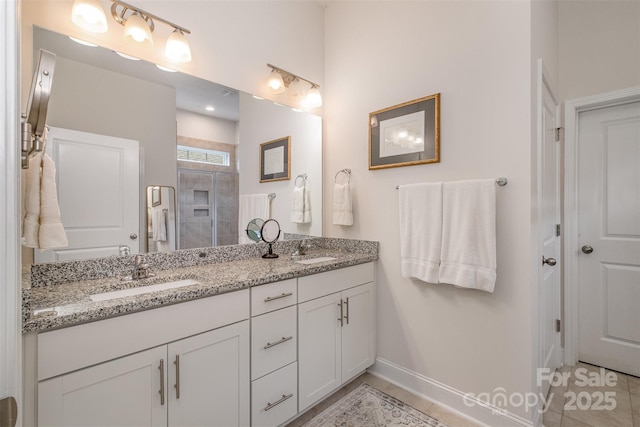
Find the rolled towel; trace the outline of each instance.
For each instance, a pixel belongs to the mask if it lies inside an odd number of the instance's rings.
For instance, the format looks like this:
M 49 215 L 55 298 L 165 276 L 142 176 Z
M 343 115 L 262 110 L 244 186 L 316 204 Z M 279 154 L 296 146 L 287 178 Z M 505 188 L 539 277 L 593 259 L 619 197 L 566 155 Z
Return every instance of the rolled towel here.
M 56 173 L 54 161 L 45 153 L 42 160 L 42 175 L 40 189 L 40 216 L 39 245 L 40 249 L 48 249 L 68 246 L 66 234 L 60 218 L 60 211 L 58 203 L 57 192 L 55 178 Z
M 40 214 L 40 175 L 42 158 L 42 154 L 38 153 L 29 160 L 29 167 L 26 172 L 25 177 L 25 214 L 23 220 L 22 237 L 23 235 L 23 245 L 30 248 L 39 248 L 39 241 L 38 236 L 40 224 L 39 222 Z
M 338 225 L 349 226 L 353 225 L 352 198 L 350 188 L 350 183 L 342 184 L 334 183 L 333 202 L 333 224 Z

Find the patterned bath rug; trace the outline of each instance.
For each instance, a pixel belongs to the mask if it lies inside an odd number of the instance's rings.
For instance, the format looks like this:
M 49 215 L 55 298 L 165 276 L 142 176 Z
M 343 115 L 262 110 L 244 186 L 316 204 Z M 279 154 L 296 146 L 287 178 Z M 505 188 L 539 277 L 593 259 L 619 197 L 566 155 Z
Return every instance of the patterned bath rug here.
M 406 404 L 382 392 L 367 384 L 364 383 L 305 424 L 304 427 L 394 427 L 398 426 L 421 427 L 447 427 L 446 425 Z

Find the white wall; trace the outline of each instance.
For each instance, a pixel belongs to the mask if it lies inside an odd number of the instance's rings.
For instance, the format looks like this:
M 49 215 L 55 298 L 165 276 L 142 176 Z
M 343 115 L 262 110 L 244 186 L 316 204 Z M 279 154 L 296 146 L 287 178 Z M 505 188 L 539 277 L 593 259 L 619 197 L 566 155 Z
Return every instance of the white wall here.
M 594 1 L 559 1 L 560 39 L 560 87 L 562 99 L 567 100 L 640 85 L 640 2 L 620 0 Z
M 245 93 L 240 93 L 239 147 L 238 156 L 240 171 L 240 195 L 251 194 L 276 193 L 276 197 L 272 202 L 271 216 L 278 221 L 282 230 L 289 233 L 321 236 L 323 232 L 322 183 L 322 154 L 322 120 L 319 116 L 302 112 L 295 112 L 288 107 L 278 106 L 267 100 L 258 100 Z M 291 180 L 260 183 L 259 162 L 260 144 L 287 136 L 291 136 Z M 311 199 L 311 222 L 306 224 L 295 224 L 290 221 L 293 188 L 297 175 L 307 173 L 307 183 Z M 240 229 L 244 229 L 242 224 L 238 224 Z
M 532 344 L 531 340 L 530 151 L 530 69 L 531 63 L 529 2 L 492 2 L 458 1 L 454 2 L 329 2 L 326 10 L 325 57 L 326 100 L 325 105 L 325 236 L 380 240 L 380 258 L 377 271 L 378 309 L 378 357 L 465 393 L 491 392 L 498 386 L 510 392 L 531 391 Z M 399 255 L 397 185 L 418 182 L 507 176 L 510 184 L 497 190 L 497 233 L 498 277 L 494 294 L 402 279 Z M 368 171 L 367 120 L 369 112 L 431 94 L 441 92 L 441 163 L 373 171 Z M 335 171 L 347 167 L 353 170 L 355 226 L 342 228 L 331 224 L 332 183 Z M 529 419 L 523 408 L 510 408 L 515 414 Z
M 237 139 L 236 132 L 237 122 L 199 114 L 189 111 L 177 109 L 176 113 L 177 127 L 177 134 L 180 136 L 230 144 L 237 144 Z

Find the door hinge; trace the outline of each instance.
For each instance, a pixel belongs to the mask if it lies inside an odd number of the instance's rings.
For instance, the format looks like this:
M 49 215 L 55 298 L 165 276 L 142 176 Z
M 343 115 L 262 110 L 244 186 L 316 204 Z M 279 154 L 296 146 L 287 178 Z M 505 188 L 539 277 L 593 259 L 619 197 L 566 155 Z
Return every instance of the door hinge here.
M 561 332 L 561 321 L 560 319 L 556 319 L 556 332 Z
M 555 142 L 557 142 L 561 140 L 561 136 L 563 129 L 562 127 L 559 127 L 554 129 L 555 138 Z
M 556 224 L 556 236 L 561 236 L 561 224 Z

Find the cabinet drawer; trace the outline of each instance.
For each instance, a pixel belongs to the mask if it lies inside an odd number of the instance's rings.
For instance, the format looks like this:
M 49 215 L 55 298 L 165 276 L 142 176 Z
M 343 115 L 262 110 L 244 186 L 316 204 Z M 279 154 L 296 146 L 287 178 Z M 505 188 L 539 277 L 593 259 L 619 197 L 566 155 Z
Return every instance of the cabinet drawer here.
M 341 269 L 329 271 L 313 275 L 298 278 L 298 302 L 302 302 L 317 298 L 370 282 L 374 281 L 374 263 L 370 262 Z
M 252 385 L 252 427 L 265 426 L 276 426 L 280 425 L 297 414 L 297 363 L 293 363 L 283 368 L 253 382 Z
M 254 316 L 258 315 L 293 305 L 297 302 L 297 294 L 296 279 L 289 279 L 283 281 L 257 286 L 251 288 L 251 315 Z
M 252 318 L 251 332 L 251 339 L 252 379 L 257 379 L 296 360 L 297 334 L 296 307 L 293 306 Z

